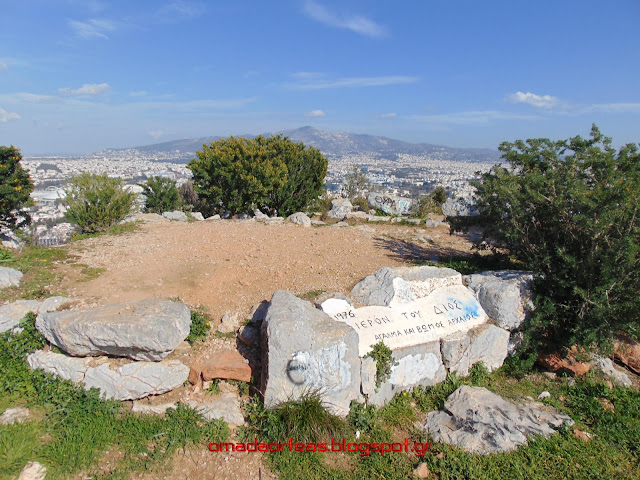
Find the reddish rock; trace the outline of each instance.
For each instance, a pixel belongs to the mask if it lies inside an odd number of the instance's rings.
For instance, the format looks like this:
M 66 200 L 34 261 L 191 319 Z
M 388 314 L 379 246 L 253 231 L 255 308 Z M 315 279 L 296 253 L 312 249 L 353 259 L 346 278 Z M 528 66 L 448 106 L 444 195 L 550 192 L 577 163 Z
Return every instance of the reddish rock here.
M 623 334 L 615 336 L 614 354 L 614 358 L 627 366 L 636 373 L 640 374 L 640 343 Z
M 190 367 L 189 382 L 197 386 L 202 386 L 202 380 L 207 381 L 215 379 L 231 379 L 249 383 L 251 379 L 251 369 L 247 361 L 236 350 L 225 350 L 217 353 L 213 359 L 199 359 Z
M 579 362 L 572 353 L 569 353 L 564 357 L 556 352 L 551 354 L 543 354 L 538 357 L 538 363 L 549 371 L 557 373 L 567 373 L 568 375 L 581 377 L 591 369 L 591 364 L 587 362 Z

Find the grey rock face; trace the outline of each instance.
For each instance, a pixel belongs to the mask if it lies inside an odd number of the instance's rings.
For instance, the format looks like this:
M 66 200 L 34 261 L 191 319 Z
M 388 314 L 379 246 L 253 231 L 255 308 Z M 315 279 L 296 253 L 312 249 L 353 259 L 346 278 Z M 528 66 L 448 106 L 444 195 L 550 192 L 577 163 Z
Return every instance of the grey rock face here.
M 408 214 L 412 206 L 412 199 L 393 195 L 388 195 L 377 192 L 372 192 L 368 194 L 367 199 L 368 203 L 371 208 L 375 208 L 381 210 L 390 215 L 403 215 Z
M 7 267 L 0 267 L 0 288 L 3 288 L 11 286 L 18 286 L 23 274 L 19 271 L 15 269 Z
M 184 304 L 162 299 L 150 299 L 109 305 L 88 310 L 55 312 L 39 314 L 36 320 L 36 328 L 51 342 L 67 353 L 76 356 L 86 356 L 107 355 L 128 357 L 136 360 L 159 361 L 173 351 L 189 334 L 191 318 L 189 309 Z
M 336 321 L 307 302 L 286 291 L 278 290 L 273 295 L 261 330 L 263 365 L 261 384 L 266 406 L 272 407 L 288 400 L 298 399 L 309 392 L 315 391 L 321 394 L 329 409 L 335 414 L 344 415 L 348 413 L 350 401 L 358 398 L 360 393 L 360 360 L 358 356 L 358 336 L 354 329 L 343 323 Z
M 218 399 L 205 403 L 199 403 L 193 400 L 187 402 L 188 405 L 202 415 L 207 420 L 221 419 L 232 425 L 239 426 L 244 425 L 244 418 L 240 406 L 239 400 L 235 394 L 231 393 L 223 393 Z
M 162 216 L 167 219 L 176 221 L 185 222 L 189 219 L 188 218 L 184 212 L 178 211 L 174 211 L 170 212 L 163 212 Z
M 471 453 L 487 454 L 514 450 L 520 445 L 527 443 L 527 437 L 535 435 L 549 436 L 564 423 L 570 425 L 574 423 L 571 418 L 539 403 L 533 403 L 518 405 L 508 401 L 484 388 L 466 386 L 462 386 L 449 396 L 445 403 L 445 411 L 429 412 L 426 417 L 425 428 L 431 435 L 435 441 L 457 446 Z
M 509 332 L 490 324 L 484 324 L 473 328 L 466 333 L 456 333 L 441 339 L 441 351 L 444 364 L 450 371 L 462 376 L 468 375 L 470 369 L 475 363 L 483 362 L 489 371 L 499 368 L 503 363 L 507 355 L 509 339 Z
M 441 206 L 443 214 L 447 217 L 468 216 L 476 216 L 479 214 L 477 210 L 474 205 L 462 198 L 453 199 L 449 197 Z
M 502 270 L 504 271 L 489 271 L 465 276 L 464 280 L 469 288 L 474 292 L 479 302 L 490 317 L 497 321 L 498 325 L 502 328 L 513 330 L 517 329 L 526 318 L 527 309 L 533 307 L 532 299 L 531 284 L 534 276 L 528 272 Z
M 389 379 L 381 384 L 376 392 L 376 363 L 371 357 L 362 358 L 362 393 L 368 396 L 368 402 L 381 407 L 395 396 L 394 395 L 402 391 L 409 390 L 417 386 L 432 386 L 445 380 L 447 373 L 442 361 L 439 342 L 430 342 L 425 344 L 394 350 L 392 356 L 398 364 L 393 366 Z
M 42 302 L 35 300 L 18 300 L 0 307 L 0 334 L 18 325 L 23 318 L 30 312 L 37 313 L 41 306 Z
M 331 218 L 343 219 L 346 215 L 352 211 L 353 207 L 352 203 L 347 199 L 333 199 L 331 203 L 331 208 L 327 215 Z
M 311 225 L 311 220 L 305 213 L 301 212 L 297 212 L 287 217 L 287 221 L 306 227 L 310 227 Z
M 595 359 L 597 365 L 603 373 L 605 375 L 613 380 L 617 384 L 623 386 L 631 386 L 632 382 L 628 374 L 620 369 L 616 369 L 612 360 L 611 359 L 598 356 L 594 356 L 594 361 Z
M 147 362 L 130 362 L 118 367 L 108 361 L 92 367 L 92 360 L 88 358 L 77 358 L 52 352 L 37 351 L 27 356 L 27 361 L 32 369 L 39 369 L 75 383 L 83 383 L 86 389 L 95 388 L 99 389 L 103 398 L 119 400 L 131 400 L 143 398 L 147 396 L 165 393 L 180 386 L 187 380 L 190 368 L 177 361 Z
M 191 214 L 192 218 L 196 220 L 197 221 L 203 221 L 205 220 L 201 212 L 192 212 Z
M 386 267 L 360 281 L 351 291 L 351 296 L 357 301 L 365 305 L 372 305 L 389 306 L 393 301 L 405 303 L 424 297 L 439 287 L 462 284 L 461 275 L 453 269 L 428 266 L 420 267 L 402 267 L 390 268 Z
M 244 344 L 248 346 L 259 346 L 260 342 L 260 331 L 256 328 L 248 325 L 240 328 L 238 335 L 238 339 Z

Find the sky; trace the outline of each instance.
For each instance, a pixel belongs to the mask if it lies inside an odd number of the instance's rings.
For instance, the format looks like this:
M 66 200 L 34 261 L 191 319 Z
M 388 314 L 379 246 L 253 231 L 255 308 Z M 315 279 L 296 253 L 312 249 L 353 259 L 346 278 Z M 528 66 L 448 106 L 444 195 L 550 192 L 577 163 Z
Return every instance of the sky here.
M 589 134 L 593 122 L 618 145 L 640 140 L 640 0 L 393 0 L 236 0 L 232 1 L 0 0 L 0 145 L 17 145 L 25 154 L 86 153 L 200 136 L 258 134 L 310 125 L 323 130 L 373 134 L 404 140 L 460 147 L 496 147 L 503 141 L 541 137 L 557 139 Z

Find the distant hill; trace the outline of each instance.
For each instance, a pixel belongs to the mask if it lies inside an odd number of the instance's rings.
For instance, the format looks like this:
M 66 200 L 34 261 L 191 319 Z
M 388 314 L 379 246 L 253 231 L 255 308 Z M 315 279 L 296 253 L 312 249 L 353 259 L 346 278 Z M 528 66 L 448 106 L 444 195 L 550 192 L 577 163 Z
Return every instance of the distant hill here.
M 444 160 L 467 162 L 497 162 L 499 158 L 499 151 L 488 149 L 458 148 L 422 143 L 416 144 L 384 137 L 371 135 L 324 131 L 308 126 L 296 129 L 277 132 L 282 134 L 297 142 L 301 142 L 319 149 L 324 154 L 330 157 L 342 157 L 346 155 L 363 154 L 394 160 L 398 154 L 423 155 L 436 156 Z M 201 149 L 203 143 L 208 143 L 224 137 L 216 136 L 184 139 L 142 146 L 132 148 L 149 154 L 158 153 L 175 153 L 177 157 L 194 156 L 196 150 Z M 254 135 L 241 135 L 252 139 Z M 264 133 L 266 137 L 272 133 Z

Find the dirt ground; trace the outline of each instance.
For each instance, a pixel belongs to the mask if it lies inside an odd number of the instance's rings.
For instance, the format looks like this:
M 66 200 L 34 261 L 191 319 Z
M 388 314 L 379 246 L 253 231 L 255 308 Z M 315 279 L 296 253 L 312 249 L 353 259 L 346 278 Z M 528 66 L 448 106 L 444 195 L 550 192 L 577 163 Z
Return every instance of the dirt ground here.
M 447 226 L 433 227 L 367 223 L 348 227 L 316 226 L 307 228 L 289 223 L 268 225 L 253 221 L 224 220 L 184 223 L 161 220 L 156 222 L 146 221 L 136 232 L 115 236 L 103 236 L 83 240 L 68 246 L 73 261 L 103 270 L 95 279 L 86 282 L 72 265 L 62 265 L 64 277 L 61 289 L 86 306 L 102 305 L 122 301 L 155 298 L 179 299 L 190 307 L 203 309 L 218 323 L 225 313 L 239 313 L 243 318 L 249 316 L 253 306 L 270 299 L 275 290 L 284 289 L 308 298 L 323 292 L 349 292 L 358 281 L 384 267 L 408 265 L 420 260 L 435 260 L 440 256 L 470 254 L 470 244 L 466 236 L 451 236 Z M 212 453 L 204 446 L 177 454 L 173 461 L 173 468 L 159 475 L 149 473 L 133 478 L 274 479 L 258 453 Z M 182 361 L 188 366 L 196 356 L 211 357 L 223 347 L 235 347 L 235 340 L 211 337 L 186 355 Z M 185 387 L 184 396 L 195 395 Z

